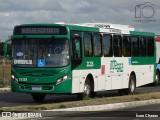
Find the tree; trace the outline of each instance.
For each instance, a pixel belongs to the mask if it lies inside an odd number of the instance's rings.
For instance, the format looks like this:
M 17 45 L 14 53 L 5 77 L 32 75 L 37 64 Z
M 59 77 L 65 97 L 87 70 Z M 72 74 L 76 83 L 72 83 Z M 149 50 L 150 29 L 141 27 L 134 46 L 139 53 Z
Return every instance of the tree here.
M 4 42 L 0 42 L 0 56 L 3 56 L 3 46 Z
M 4 42 L 0 42 L 0 56 L 4 56 L 4 51 L 3 50 L 4 46 Z M 7 51 L 9 52 L 7 52 L 10 57 L 12 54 L 12 48 L 11 44 L 8 44 L 8 48 Z

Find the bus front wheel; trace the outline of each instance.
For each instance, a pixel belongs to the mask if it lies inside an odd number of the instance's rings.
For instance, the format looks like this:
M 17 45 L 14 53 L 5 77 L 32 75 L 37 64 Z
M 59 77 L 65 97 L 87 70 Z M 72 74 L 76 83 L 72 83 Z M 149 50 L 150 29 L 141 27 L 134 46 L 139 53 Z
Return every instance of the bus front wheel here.
M 78 93 L 77 96 L 78 94 L 78 99 L 82 99 L 86 97 L 93 98 L 96 94 L 94 91 L 93 83 L 91 82 L 89 78 L 87 78 L 84 85 L 83 93 Z
M 44 99 L 46 95 L 45 94 L 35 93 L 30 95 L 32 95 L 32 97 L 36 103 L 40 103 L 43 102 Z

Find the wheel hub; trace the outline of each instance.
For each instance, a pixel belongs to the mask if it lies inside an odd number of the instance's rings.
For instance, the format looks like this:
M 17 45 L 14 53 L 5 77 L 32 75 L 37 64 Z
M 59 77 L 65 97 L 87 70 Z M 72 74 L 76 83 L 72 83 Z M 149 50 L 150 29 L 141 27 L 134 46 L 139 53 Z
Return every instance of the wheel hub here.
M 89 85 L 85 85 L 84 90 L 84 94 L 87 96 L 89 96 L 90 92 L 90 88 Z

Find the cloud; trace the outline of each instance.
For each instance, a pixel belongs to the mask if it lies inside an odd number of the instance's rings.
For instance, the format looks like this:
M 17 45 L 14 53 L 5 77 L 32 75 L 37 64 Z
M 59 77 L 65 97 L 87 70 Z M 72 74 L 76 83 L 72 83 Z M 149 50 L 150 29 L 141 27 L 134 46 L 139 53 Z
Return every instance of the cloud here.
M 160 28 L 158 27 L 160 24 L 160 4 L 159 0 L 148 0 L 152 3 L 155 4 L 155 10 L 156 12 L 153 18 L 157 21 L 153 23 L 147 23 L 135 22 L 135 6 L 146 2 L 146 0 L 140 0 L 142 1 L 136 0 L 118 0 L 120 1 L 114 0 L 109 1 L 105 0 L 0 0 L 0 40 L 3 39 L 3 40 L 7 39 L 8 36 L 12 34 L 13 29 L 15 25 L 23 24 L 28 23 L 45 23 L 64 22 L 68 23 L 99 22 L 108 23 L 127 24 L 134 25 L 137 30 L 150 31 L 157 33 L 155 34 L 160 34 Z
M 60 6 L 58 1 L 52 0 L 0 0 L 0 11 L 3 12 L 18 11 L 29 11 L 44 10 L 52 10 L 57 11 L 61 10 L 61 6 Z

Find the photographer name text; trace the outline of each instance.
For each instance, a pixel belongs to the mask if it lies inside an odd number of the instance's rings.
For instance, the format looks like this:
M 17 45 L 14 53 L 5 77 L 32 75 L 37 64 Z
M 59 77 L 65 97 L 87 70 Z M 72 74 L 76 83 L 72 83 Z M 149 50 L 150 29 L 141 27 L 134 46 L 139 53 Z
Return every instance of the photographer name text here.
M 159 116 L 155 114 L 147 114 L 149 113 L 144 114 L 140 114 L 136 113 L 136 117 L 139 118 L 158 118 Z

